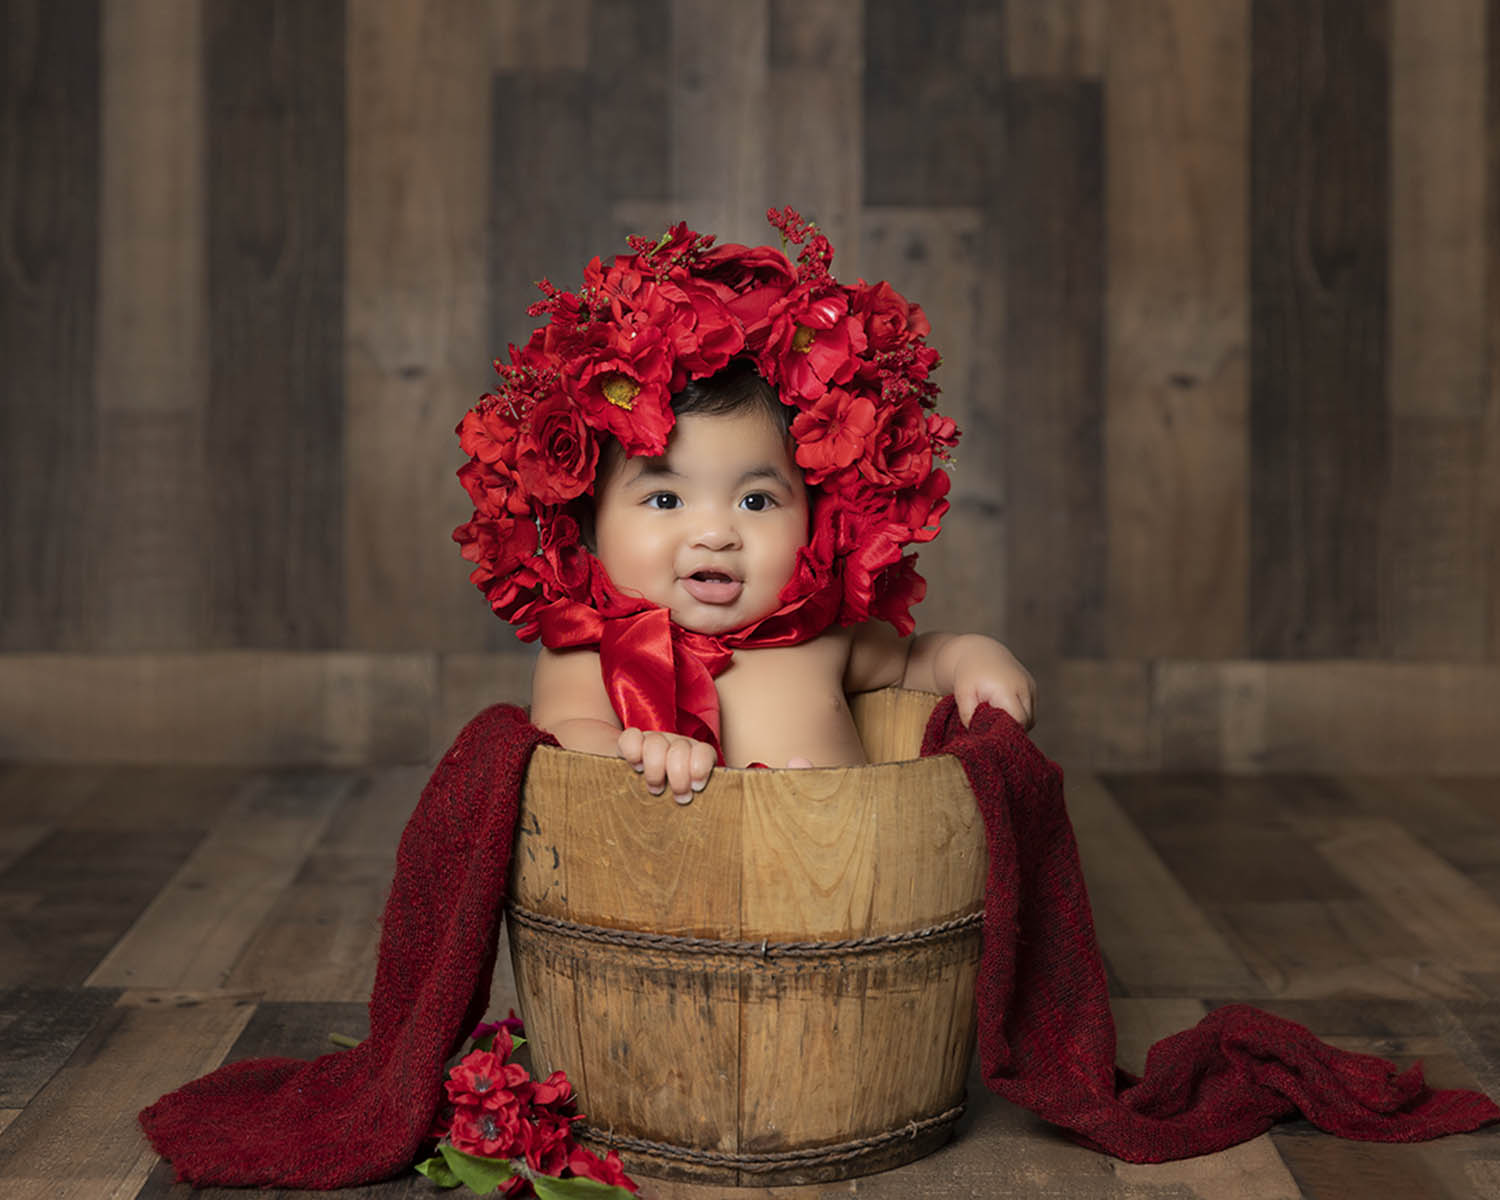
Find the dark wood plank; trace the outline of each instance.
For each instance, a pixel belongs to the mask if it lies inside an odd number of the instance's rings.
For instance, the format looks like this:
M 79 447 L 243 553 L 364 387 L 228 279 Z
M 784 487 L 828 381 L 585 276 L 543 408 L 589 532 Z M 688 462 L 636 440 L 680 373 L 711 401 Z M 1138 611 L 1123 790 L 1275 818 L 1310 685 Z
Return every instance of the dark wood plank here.
M 0 977 L 6 984 L 51 987 L 76 987 L 156 895 L 202 837 L 195 829 L 137 830 L 60 830 L 43 839 L 0 875 Z
M 1373 656 L 1381 651 L 1378 617 L 1379 508 L 1388 457 L 1385 362 L 1388 195 L 1387 4 L 1380 2 L 1359 5 L 1291 0 L 1255 0 L 1252 8 L 1251 139 L 1251 652 L 1264 657 Z
M 94 367 L 99 195 L 99 6 L 96 0 L 6 0 L 0 7 L 0 27 L 6 31 L 0 54 L 0 292 L 0 358 L 5 376 L 0 388 L 0 649 L 48 650 L 83 646 L 91 572 L 90 511 L 95 496 L 81 481 L 94 455 Z
M 1487 74 L 1486 109 L 1486 301 L 1487 390 L 1481 433 L 1483 444 L 1478 540 L 1483 561 L 1484 596 L 1487 603 L 1486 656 L 1491 662 L 1500 660 L 1500 70 L 1492 66 L 1500 52 L 1500 0 L 1488 0 L 1486 34 L 1487 61 L 1492 65 Z
M 592 0 L 589 27 L 588 60 L 591 65 L 589 95 L 594 99 L 590 117 L 590 162 L 597 181 L 607 181 L 604 191 L 636 201 L 671 201 L 672 116 L 671 101 L 672 46 L 663 33 L 671 24 L 670 0 Z M 594 225 L 595 253 L 624 251 L 611 221 L 607 219 Z M 505 174 L 497 171 L 497 183 L 508 190 L 512 186 Z M 620 63 L 632 64 L 629 70 L 616 69 Z M 573 272 L 581 271 L 582 261 L 572 267 Z
M 1097 78 L 1103 73 L 1110 43 L 1109 7 L 1105 0 L 1006 0 L 1004 5 L 1005 27 L 1005 62 L 1007 74 L 1012 77 Z
M 25 1106 L 54 1075 L 105 1012 L 113 1006 L 119 993 L 117 989 L 41 988 L 22 986 L 0 989 L 0 1108 Z
M 1004 98 L 1008 176 L 991 194 L 986 222 L 1003 240 L 1006 302 L 1002 387 L 972 414 L 980 441 L 1003 445 L 1008 538 L 1006 640 L 1034 670 L 1060 657 L 1094 658 L 1104 654 L 1105 578 L 1103 443 L 1103 207 L 1101 90 L 1096 83 L 1029 80 L 1006 85 Z M 986 424 L 998 420 L 998 434 Z
M 302 648 L 339 646 L 343 633 L 343 481 L 344 11 L 342 0 L 281 0 L 251 6 L 218 1 L 205 7 L 208 161 L 210 370 L 206 436 L 208 461 L 214 474 L 214 535 L 208 544 L 211 605 L 220 645 Z
M 868 0 L 864 7 L 864 196 L 866 205 L 924 205 L 983 204 L 1000 156 L 1001 140 L 997 96 L 1003 58 L 1004 20 L 1000 6 L 981 0 L 939 0 L 915 6 L 902 0 Z

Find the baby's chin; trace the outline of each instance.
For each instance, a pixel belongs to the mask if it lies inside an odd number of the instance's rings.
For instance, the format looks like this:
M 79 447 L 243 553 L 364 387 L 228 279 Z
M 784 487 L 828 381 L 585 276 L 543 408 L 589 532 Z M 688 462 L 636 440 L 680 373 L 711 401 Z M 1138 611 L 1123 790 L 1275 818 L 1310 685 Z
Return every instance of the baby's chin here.
M 670 608 L 671 621 L 685 629 L 709 635 L 720 635 L 730 633 L 753 624 L 774 612 L 779 607 L 778 603 L 755 608 L 720 610 L 712 606 L 697 604 L 681 608 Z

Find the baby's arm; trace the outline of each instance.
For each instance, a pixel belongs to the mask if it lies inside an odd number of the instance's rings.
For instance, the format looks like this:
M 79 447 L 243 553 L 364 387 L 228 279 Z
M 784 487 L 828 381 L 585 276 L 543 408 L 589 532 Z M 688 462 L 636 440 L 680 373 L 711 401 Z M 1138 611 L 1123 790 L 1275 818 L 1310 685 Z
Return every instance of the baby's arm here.
M 1026 730 L 1033 726 L 1036 700 L 1034 679 L 1004 645 L 984 635 L 932 632 L 904 639 L 883 622 L 870 621 L 856 629 L 845 679 L 846 691 L 862 691 L 897 683 L 907 688 L 954 695 L 961 721 L 967 726 L 981 701 L 1008 712 Z
M 668 785 L 679 803 L 688 803 L 693 793 L 703 789 L 716 761 L 716 754 L 709 744 L 670 732 L 622 729 L 603 685 L 599 654 L 595 650 L 552 651 L 544 647 L 539 653 L 533 675 L 531 719 L 535 725 L 553 734 L 566 749 L 624 758 L 640 771 L 651 794 L 661 794 Z

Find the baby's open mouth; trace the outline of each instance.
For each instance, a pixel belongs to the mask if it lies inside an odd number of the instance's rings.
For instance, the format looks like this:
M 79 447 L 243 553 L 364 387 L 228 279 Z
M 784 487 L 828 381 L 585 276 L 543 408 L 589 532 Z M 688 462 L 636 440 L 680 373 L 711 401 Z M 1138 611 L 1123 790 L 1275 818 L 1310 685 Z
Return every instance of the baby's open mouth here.
M 743 583 L 726 572 L 713 569 L 701 569 L 682 579 L 682 587 L 699 603 L 722 605 L 732 604 L 739 596 L 743 588 Z

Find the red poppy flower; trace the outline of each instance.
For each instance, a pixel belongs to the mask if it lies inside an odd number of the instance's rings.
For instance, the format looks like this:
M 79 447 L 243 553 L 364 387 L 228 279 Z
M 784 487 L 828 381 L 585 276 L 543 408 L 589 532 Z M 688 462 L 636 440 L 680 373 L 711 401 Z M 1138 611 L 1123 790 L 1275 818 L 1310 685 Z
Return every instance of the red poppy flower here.
M 614 339 L 594 353 L 572 365 L 575 373 L 566 380 L 569 391 L 590 425 L 615 435 L 628 456 L 663 454 L 674 418 L 670 406 L 670 388 L 673 366 L 669 347 L 660 329 L 653 327 L 636 332 L 634 338 Z
M 866 350 L 866 337 L 860 321 L 848 315 L 848 301 L 841 292 L 829 292 L 814 298 L 806 296 L 783 307 L 773 320 L 765 353 L 765 362 L 785 398 L 811 402 L 821 397 L 830 385 L 848 383 L 859 365 L 856 357 Z
M 491 1158 L 510 1158 L 523 1156 L 530 1143 L 530 1123 L 513 1107 L 496 1110 L 459 1106 L 455 1111 L 448 1137 L 452 1145 L 464 1153 Z
M 530 1077 L 523 1066 L 506 1062 L 503 1054 L 490 1051 L 477 1050 L 471 1052 L 450 1070 L 445 1086 L 448 1096 L 456 1105 L 478 1107 L 490 1110 L 519 1106 L 527 1097 L 519 1089 L 525 1089 Z
M 566 1166 L 573 1176 L 590 1179 L 609 1185 L 623 1188 L 632 1193 L 637 1193 L 638 1187 L 624 1171 L 617 1152 L 611 1149 L 603 1160 L 584 1147 L 579 1146 L 573 1148 Z

